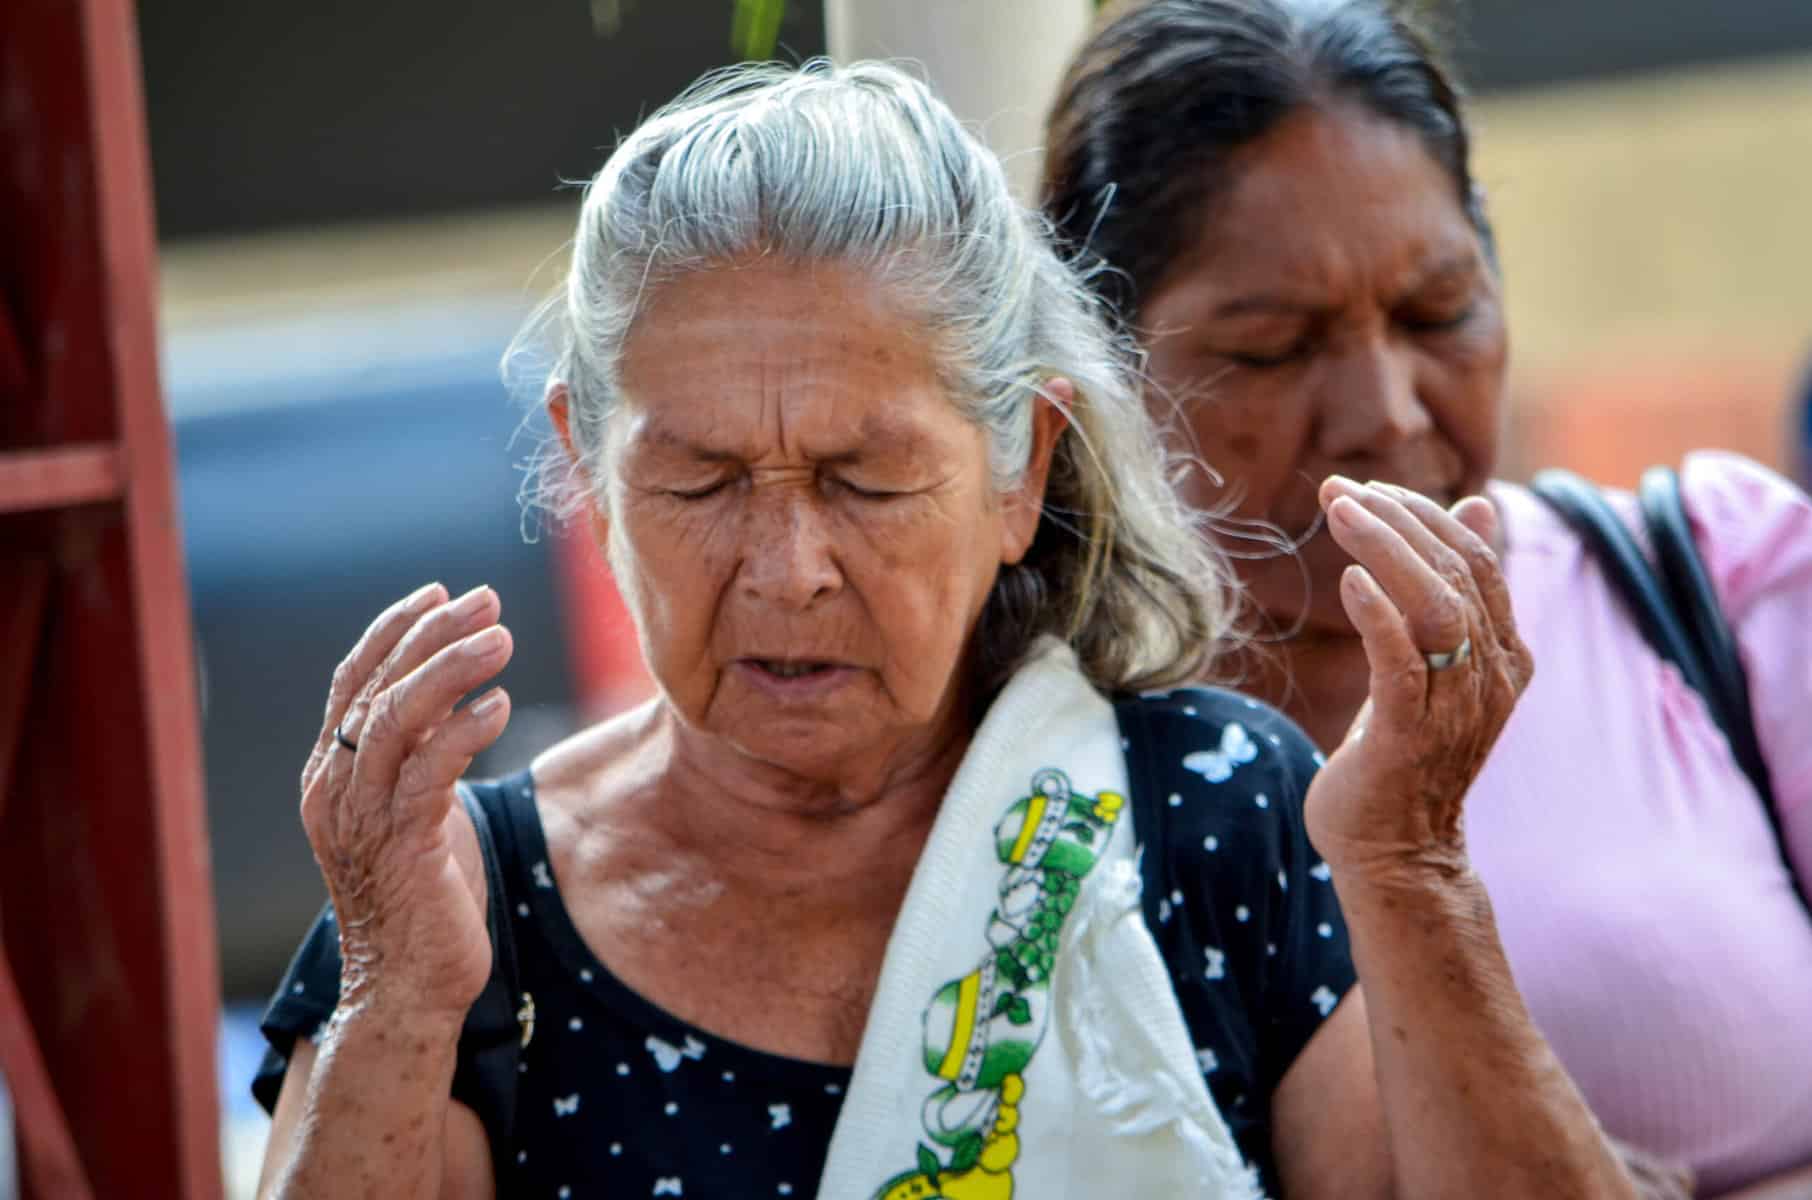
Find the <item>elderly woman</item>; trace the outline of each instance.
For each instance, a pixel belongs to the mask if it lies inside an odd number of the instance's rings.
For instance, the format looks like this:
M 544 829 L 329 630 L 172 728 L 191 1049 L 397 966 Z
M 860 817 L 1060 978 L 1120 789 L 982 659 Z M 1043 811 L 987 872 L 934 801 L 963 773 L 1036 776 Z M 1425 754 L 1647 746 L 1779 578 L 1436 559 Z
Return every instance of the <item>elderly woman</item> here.
M 586 193 L 546 393 L 574 499 L 619 578 L 659 697 L 548 750 L 524 774 L 491 785 L 456 782 L 510 712 L 498 689 L 456 708 L 511 656 L 496 593 L 425 588 L 379 617 L 337 671 L 303 783 L 302 816 L 332 900 L 266 1016 L 274 1053 L 259 1090 L 275 1102 L 264 1195 L 969 1197 L 1085 1195 L 1248 1197 L 1278 1185 L 1289 1196 L 1625 1196 L 1628 1185 L 1587 1111 L 1524 1015 L 1459 839 L 1459 802 L 1530 671 L 1487 545 L 1496 530 L 1488 504 L 1441 508 L 1339 480 L 1321 493 L 1334 534 L 1353 559 L 1342 592 L 1370 662 L 1370 721 L 1325 763 L 1283 717 L 1227 692 L 1140 693 L 1198 676 L 1226 623 L 1214 560 L 1182 514 L 1133 379 L 1082 287 L 1011 199 L 999 166 L 920 85 L 888 67 L 742 72 L 697 89 L 626 138 Z M 474 1018 L 496 988 L 516 1015 L 501 1039 Z M 1175 889 L 1151 893 L 1159 860 Z
M 1695 1170 L 1708 1194 L 1778 1179 L 1782 1196 L 1812 1193 L 1812 922 L 1793 891 L 1790 861 L 1812 882 L 1812 506 L 1781 479 L 1730 455 L 1689 456 L 1681 482 L 1698 540 L 1741 649 L 1786 845 L 1699 697 L 1649 647 L 1578 537 L 1527 491 L 1491 480 L 1503 423 L 1506 332 L 1490 230 L 1468 163 L 1468 130 L 1453 83 L 1397 7 L 1375 0 L 1155 0 L 1110 13 L 1075 61 L 1050 120 L 1045 205 L 1070 247 L 1112 267 L 1093 276 L 1146 342 L 1154 403 L 1208 465 L 1180 484 L 1235 563 L 1248 598 L 1249 654 L 1223 665 L 1331 750 L 1363 711 L 1377 671 L 1363 624 L 1351 620 L 1349 542 L 1321 504 L 1329 477 L 1373 480 L 1418 515 L 1485 490 L 1497 515 L 1496 545 L 1524 635 L 1543 668 L 1466 800 L 1468 853 L 1493 898 L 1509 959 L 1535 1019 L 1612 1135 Z

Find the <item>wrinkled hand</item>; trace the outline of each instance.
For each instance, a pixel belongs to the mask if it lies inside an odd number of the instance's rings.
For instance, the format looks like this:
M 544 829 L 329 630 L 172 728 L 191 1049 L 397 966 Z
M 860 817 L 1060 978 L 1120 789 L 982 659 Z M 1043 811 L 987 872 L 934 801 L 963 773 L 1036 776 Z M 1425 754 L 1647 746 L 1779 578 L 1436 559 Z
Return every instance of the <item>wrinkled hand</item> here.
M 1312 785 L 1306 801 L 1308 832 L 1317 849 L 1334 869 L 1391 877 L 1407 871 L 1456 875 L 1468 870 L 1461 821 L 1464 798 L 1534 671 L 1532 658 L 1515 629 L 1508 589 L 1494 550 L 1497 516 L 1489 501 L 1473 496 L 1446 510 L 1419 494 L 1386 485 L 1364 485 L 1334 476 L 1320 490 L 1332 537 L 1355 559 L 1340 579 L 1343 606 L 1364 644 L 1370 668 L 1369 697 L 1348 733 Z M 1433 669 L 1426 655 L 1452 652 L 1469 644 L 1470 656 L 1443 669 Z
M 509 719 L 508 696 L 496 688 L 455 714 L 458 698 L 499 672 L 513 651 L 495 592 L 481 587 L 452 602 L 436 583 L 397 603 L 376 619 L 334 674 L 322 729 L 302 775 L 301 817 L 337 915 L 342 959 L 342 1003 L 379 1001 L 417 1012 L 463 1016 L 490 975 L 491 949 L 485 921 L 485 884 L 475 836 L 453 787 L 475 756 L 498 737 Z M 335 731 L 343 731 L 356 750 L 340 745 Z

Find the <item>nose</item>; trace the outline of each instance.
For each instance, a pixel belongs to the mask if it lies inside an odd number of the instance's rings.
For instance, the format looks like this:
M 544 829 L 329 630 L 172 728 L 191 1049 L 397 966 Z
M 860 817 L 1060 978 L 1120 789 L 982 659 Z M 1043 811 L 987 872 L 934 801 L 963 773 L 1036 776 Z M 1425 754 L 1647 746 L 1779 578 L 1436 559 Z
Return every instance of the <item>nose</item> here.
M 1383 336 L 1373 336 L 1342 348 L 1334 357 L 1320 397 L 1319 441 L 1321 451 L 1333 460 L 1377 456 L 1430 431 L 1434 425 L 1430 413 L 1417 395 L 1414 358 Z
M 782 608 L 803 611 L 837 593 L 843 581 L 831 525 L 832 515 L 824 511 L 822 499 L 811 486 L 756 487 L 755 492 L 769 491 L 773 494 L 754 498 L 742 532 L 743 546 L 739 584 L 747 596 Z

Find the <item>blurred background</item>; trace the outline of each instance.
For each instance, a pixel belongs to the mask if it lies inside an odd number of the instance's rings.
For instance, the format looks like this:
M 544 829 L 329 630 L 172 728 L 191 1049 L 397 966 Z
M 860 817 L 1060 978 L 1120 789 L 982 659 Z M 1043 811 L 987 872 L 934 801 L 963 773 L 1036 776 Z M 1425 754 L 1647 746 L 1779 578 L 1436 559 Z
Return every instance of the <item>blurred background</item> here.
M 255 1014 L 324 896 L 295 814 L 296 786 L 334 663 L 379 608 L 427 580 L 498 588 L 519 649 L 504 679 L 518 704 L 511 732 L 479 769 L 506 772 L 573 725 L 645 694 L 627 624 L 589 545 L 525 518 L 517 493 L 544 429 L 499 380 L 498 362 L 520 322 L 558 279 L 578 192 L 620 134 L 704 70 L 747 55 L 800 59 L 825 52 L 914 56 L 1026 181 L 1035 176 L 1038 120 L 1059 68 L 1089 20 L 1090 0 L 933 0 L 906 6 L 855 0 L 499 0 L 227 5 L 211 0 L 141 3 L 139 20 L 162 261 L 163 376 L 175 438 L 199 663 L 214 880 L 228 1013 L 221 1060 L 230 1192 L 249 1195 L 265 1128 L 245 1089 L 259 1050 Z M 1473 0 L 1453 18 L 1455 53 L 1476 94 L 1478 168 L 1499 228 L 1515 341 L 1510 475 L 1558 463 L 1618 484 L 1695 446 L 1720 445 L 1790 470 L 1809 431 L 1790 417 L 1812 353 L 1812 17 L 1807 0 Z

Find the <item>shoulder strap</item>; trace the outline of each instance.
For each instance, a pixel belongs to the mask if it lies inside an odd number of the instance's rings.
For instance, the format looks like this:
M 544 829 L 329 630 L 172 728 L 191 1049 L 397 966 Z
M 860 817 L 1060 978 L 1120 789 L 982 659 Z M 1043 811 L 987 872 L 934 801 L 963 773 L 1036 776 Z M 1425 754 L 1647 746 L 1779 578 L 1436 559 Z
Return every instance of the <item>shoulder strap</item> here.
M 1656 467 L 1644 474 L 1639 495 L 1645 530 L 1662 568 L 1659 573 L 1598 487 L 1574 473 L 1554 468 L 1538 473 L 1530 485 L 1586 542 L 1648 642 L 1663 659 L 1673 663 L 1706 704 L 1708 712 L 1727 739 L 1735 761 L 1755 788 L 1787 867 L 1788 878 L 1805 909 L 1812 915 L 1812 903 L 1785 853 L 1784 832 L 1753 723 L 1746 681 L 1735 641 L 1706 570 L 1684 510 L 1677 477 L 1670 467 Z
M 1645 638 L 1662 658 L 1674 664 L 1692 688 L 1711 701 L 1712 695 L 1708 673 L 1687 626 L 1675 610 L 1672 598 L 1628 528 L 1595 485 L 1570 471 L 1551 469 L 1538 473 L 1530 485 L 1535 494 L 1555 509 L 1587 544 L 1612 585 L 1626 605 Z M 1722 717 L 1713 705 L 1713 715 L 1722 725 Z
M 516 999 L 520 990 L 512 923 L 509 917 L 507 893 L 495 832 L 485 805 L 472 788 L 461 782 L 456 788 L 475 830 L 484 865 L 487 889 L 487 924 L 492 940 L 494 960 L 491 976 L 467 1017 L 464 1034 L 473 1048 L 469 1068 L 476 1076 L 477 1090 L 492 1111 L 480 1113 L 491 1144 L 494 1176 L 500 1181 L 506 1177 L 506 1157 L 512 1137 L 521 1046 Z
M 1736 760 L 1764 800 L 1778 839 L 1782 835 L 1766 762 L 1755 731 L 1746 678 L 1735 639 L 1691 531 L 1676 473 L 1669 467 L 1657 466 L 1644 473 L 1639 489 L 1639 499 L 1647 532 L 1661 568 L 1662 577 L 1693 636 L 1705 665 L 1709 688 L 1708 699 L 1732 748 Z

